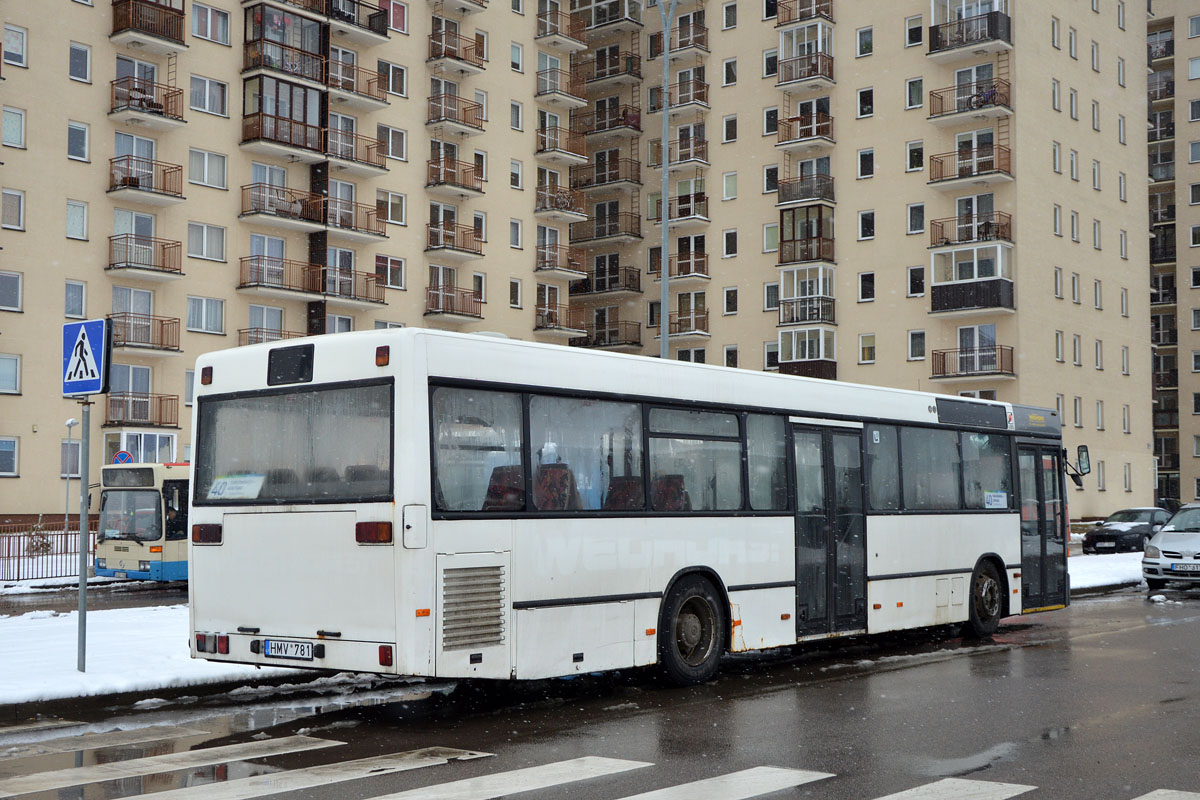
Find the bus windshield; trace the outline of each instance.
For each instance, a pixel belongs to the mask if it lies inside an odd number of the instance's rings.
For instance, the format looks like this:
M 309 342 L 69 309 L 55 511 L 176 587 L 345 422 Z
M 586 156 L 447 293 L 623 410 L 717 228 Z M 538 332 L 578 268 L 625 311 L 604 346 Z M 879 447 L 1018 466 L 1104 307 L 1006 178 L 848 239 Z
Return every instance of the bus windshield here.
M 233 504 L 246 505 L 353 502 L 392 499 L 392 386 L 391 381 L 261 392 L 245 395 L 204 398 L 199 402 L 194 504 Z
M 162 530 L 160 515 L 159 492 L 152 490 L 104 490 L 101 496 L 101 510 L 99 524 L 99 532 L 105 538 L 120 538 L 153 541 L 160 538 Z

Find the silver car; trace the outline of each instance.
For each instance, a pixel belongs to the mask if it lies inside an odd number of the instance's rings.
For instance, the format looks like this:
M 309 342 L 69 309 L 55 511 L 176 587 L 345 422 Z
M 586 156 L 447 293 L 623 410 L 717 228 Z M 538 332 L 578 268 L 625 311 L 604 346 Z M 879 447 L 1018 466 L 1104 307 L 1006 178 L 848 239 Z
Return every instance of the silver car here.
M 1150 590 L 1161 590 L 1170 581 L 1181 581 L 1200 584 L 1200 502 L 1186 505 L 1177 511 L 1145 547 L 1142 563 L 1143 574 Z

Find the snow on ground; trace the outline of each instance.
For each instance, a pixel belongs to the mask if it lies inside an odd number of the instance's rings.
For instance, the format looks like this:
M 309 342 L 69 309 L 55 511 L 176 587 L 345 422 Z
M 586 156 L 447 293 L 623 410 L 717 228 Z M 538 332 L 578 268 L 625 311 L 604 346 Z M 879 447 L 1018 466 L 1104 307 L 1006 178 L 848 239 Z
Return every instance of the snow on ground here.
M 0 595 L 36 594 L 73 588 L 78 586 L 78 575 L 66 577 L 45 578 L 15 581 L 0 581 Z M 138 586 L 144 585 L 146 589 L 152 589 L 161 588 L 162 584 L 155 582 L 147 581 L 135 584 L 127 579 L 91 575 L 87 582 L 89 588 L 108 583 L 125 583 Z
M 1141 569 L 1142 552 L 1098 555 L 1074 555 L 1067 559 L 1071 590 L 1075 590 L 1121 584 L 1136 584 L 1142 582 Z

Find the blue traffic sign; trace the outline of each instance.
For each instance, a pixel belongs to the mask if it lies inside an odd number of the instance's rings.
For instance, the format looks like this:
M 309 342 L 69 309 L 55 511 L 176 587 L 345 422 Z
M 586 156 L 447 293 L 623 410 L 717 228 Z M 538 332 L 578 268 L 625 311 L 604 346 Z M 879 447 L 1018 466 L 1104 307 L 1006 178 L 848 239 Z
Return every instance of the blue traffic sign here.
M 64 324 L 62 331 L 62 396 L 101 394 L 108 392 L 109 362 L 111 344 L 107 319 L 98 319 Z
M 133 463 L 134 460 L 132 454 L 127 451 L 122 450 L 116 452 L 113 459 L 113 464 L 126 464 Z

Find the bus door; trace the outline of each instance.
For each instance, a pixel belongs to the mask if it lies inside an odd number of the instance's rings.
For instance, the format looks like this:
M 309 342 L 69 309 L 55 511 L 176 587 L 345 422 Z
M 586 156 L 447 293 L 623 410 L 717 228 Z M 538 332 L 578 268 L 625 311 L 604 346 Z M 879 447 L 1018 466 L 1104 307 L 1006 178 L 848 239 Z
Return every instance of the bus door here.
M 857 429 L 817 428 L 794 426 L 792 430 L 795 463 L 796 523 L 797 637 L 866 629 L 866 584 L 865 523 L 862 477 L 861 431 Z
M 1018 463 L 1021 518 L 1022 596 L 1024 612 L 1064 606 L 1067 601 L 1066 551 L 1066 522 L 1064 510 L 1061 455 L 1058 447 L 1050 445 L 1020 444 L 1018 448 Z

